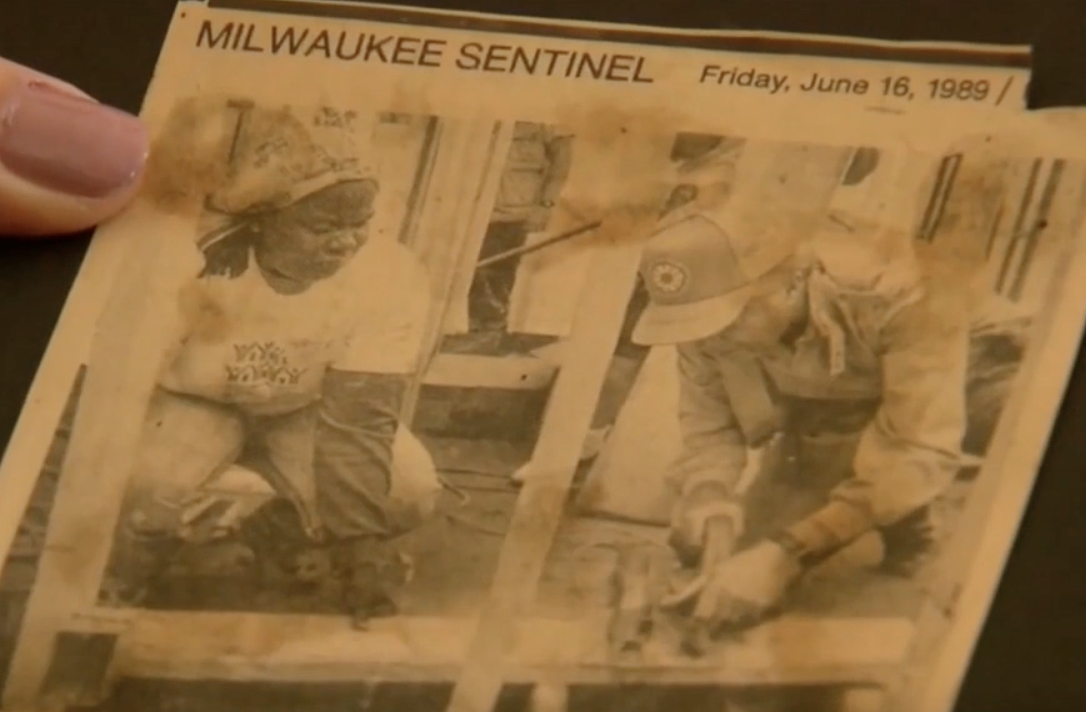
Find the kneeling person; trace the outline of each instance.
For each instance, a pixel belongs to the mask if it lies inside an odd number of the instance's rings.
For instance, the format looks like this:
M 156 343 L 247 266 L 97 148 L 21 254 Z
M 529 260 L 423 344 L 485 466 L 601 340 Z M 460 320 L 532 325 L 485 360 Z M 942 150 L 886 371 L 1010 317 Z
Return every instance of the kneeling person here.
M 403 245 L 370 243 L 367 235 L 378 185 L 373 180 L 330 170 L 300 181 L 273 207 L 230 217 L 226 227 L 211 232 L 201 241 L 204 269 L 183 295 L 184 329 L 165 362 L 147 414 L 115 555 L 120 575 L 136 584 L 126 597 L 135 602 L 176 550 L 183 506 L 197 488 L 239 461 L 265 478 L 280 498 L 254 515 L 243 527 L 243 536 L 260 557 L 290 554 L 291 527 L 310 543 L 324 540 L 330 547 L 346 610 L 362 618 L 391 606 L 380 574 L 389 555 L 382 542 L 424 517 L 438 489 L 436 479 L 409 487 L 420 499 L 410 516 L 390 502 L 394 476 L 417 476 L 394 463 L 401 407 L 419 359 L 424 324 L 430 306 L 428 278 L 418 260 Z
M 970 335 L 965 315 L 956 304 L 936 303 L 927 283 L 911 263 L 892 265 L 858 279 L 842 279 L 817 256 L 783 235 L 731 233 L 720 214 L 698 213 L 673 216 L 646 249 L 641 270 L 651 301 L 633 333 L 635 342 L 677 345 L 680 386 L 679 414 L 683 451 L 669 476 L 679 492 L 672 525 L 672 542 L 686 563 L 699 562 L 705 575 L 695 593 L 694 618 L 712 628 L 756 622 L 780 604 L 787 590 L 805 571 L 870 531 L 881 532 L 885 546 L 884 567 L 907 572 L 932 545 L 930 505 L 955 478 L 966 422 L 965 388 Z M 797 461 L 796 489 L 822 482 L 822 504 L 737 552 L 737 543 L 748 524 L 740 480 L 750 452 L 771 441 L 793 445 L 781 462 Z M 846 463 L 841 478 L 826 478 L 834 459 Z M 841 435 L 837 440 L 847 452 L 829 453 L 825 445 Z

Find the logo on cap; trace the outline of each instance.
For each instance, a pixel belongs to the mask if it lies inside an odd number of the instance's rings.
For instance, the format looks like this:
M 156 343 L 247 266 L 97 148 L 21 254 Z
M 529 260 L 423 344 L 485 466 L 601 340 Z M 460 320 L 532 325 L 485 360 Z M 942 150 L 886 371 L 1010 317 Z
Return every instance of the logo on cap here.
M 660 292 L 672 294 L 681 290 L 686 286 L 689 276 L 687 270 L 674 262 L 661 262 L 651 268 L 651 279 L 653 284 Z

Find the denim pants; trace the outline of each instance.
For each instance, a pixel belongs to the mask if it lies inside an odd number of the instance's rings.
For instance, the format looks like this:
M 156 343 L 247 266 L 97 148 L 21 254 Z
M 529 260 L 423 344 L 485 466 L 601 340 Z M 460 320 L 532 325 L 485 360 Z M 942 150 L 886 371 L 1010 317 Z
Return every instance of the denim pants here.
M 340 531 L 377 531 L 398 534 L 415 527 L 431 514 L 441 487 L 426 449 L 402 427 L 394 445 L 391 483 L 386 472 L 351 471 L 351 483 L 339 482 L 327 473 L 315 473 L 313 463 L 319 404 L 283 414 L 254 416 L 231 406 L 160 389 L 152 397 L 146 416 L 116 535 L 112 563 L 114 573 L 125 580 L 153 575 L 163 556 L 160 543 L 177 540 L 186 507 L 205 485 L 239 462 L 265 480 L 278 496 L 289 499 L 298 511 L 305 532 L 315 540 L 322 536 L 338 537 Z

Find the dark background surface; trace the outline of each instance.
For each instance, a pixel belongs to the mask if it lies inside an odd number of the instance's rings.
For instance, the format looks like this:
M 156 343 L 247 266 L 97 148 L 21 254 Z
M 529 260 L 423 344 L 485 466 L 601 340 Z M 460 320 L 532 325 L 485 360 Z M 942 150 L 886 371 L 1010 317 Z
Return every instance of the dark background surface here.
M 1086 378 L 1080 357 L 1024 523 L 957 706 L 963 712 L 996 712 L 1015 708 L 1035 712 L 1086 710 L 1086 678 L 1081 677 L 1086 657 L 1086 460 L 1081 456 L 1086 417 Z M 396 4 L 679 27 L 756 29 L 869 36 L 890 39 L 927 39 L 1034 44 L 1035 60 L 1030 99 L 1033 106 L 1086 105 L 1086 8 L 1081 0 L 698 0 L 635 3 L 624 0 L 459 0 L 414 1 Z M 1 0 L 0 5 L 0 55 L 71 81 L 102 101 L 137 112 L 152 74 L 175 0 Z M 0 335 L 0 439 L 6 443 L 86 248 L 89 235 L 53 241 L 0 241 Z

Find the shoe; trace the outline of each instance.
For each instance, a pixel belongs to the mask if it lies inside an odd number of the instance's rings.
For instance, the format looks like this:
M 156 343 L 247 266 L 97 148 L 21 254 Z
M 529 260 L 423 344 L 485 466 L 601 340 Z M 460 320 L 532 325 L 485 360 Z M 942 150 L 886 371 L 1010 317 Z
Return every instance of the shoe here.
M 116 542 L 113 554 L 99 593 L 99 602 L 108 607 L 131 608 L 146 607 L 148 601 L 155 599 L 155 592 L 165 574 L 169 571 L 184 543 L 180 537 L 166 534 L 139 534 L 130 531 Z
M 361 537 L 340 541 L 332 544 L 332 565 L 334 574 L 340 583 L 340 596 L 343 609 L 351 617 L 354 628 L 365 630 L 372 619 L 395 616 L 398 612 L 398 606 L 390 593 L 406 583 L 408 572 L 402 557 L 398 556 L 392 547 L 374 537 Z
M 275 499 L 264 504 L 245 520 L 238 529 L 239 540 L 255 555 L 258 574 L 264 586 L 285 584 L 289 587 L 308 587 L 328 576 L 330 567 L 323 551 L 306 533 L 296 508 L 286 499 Z

